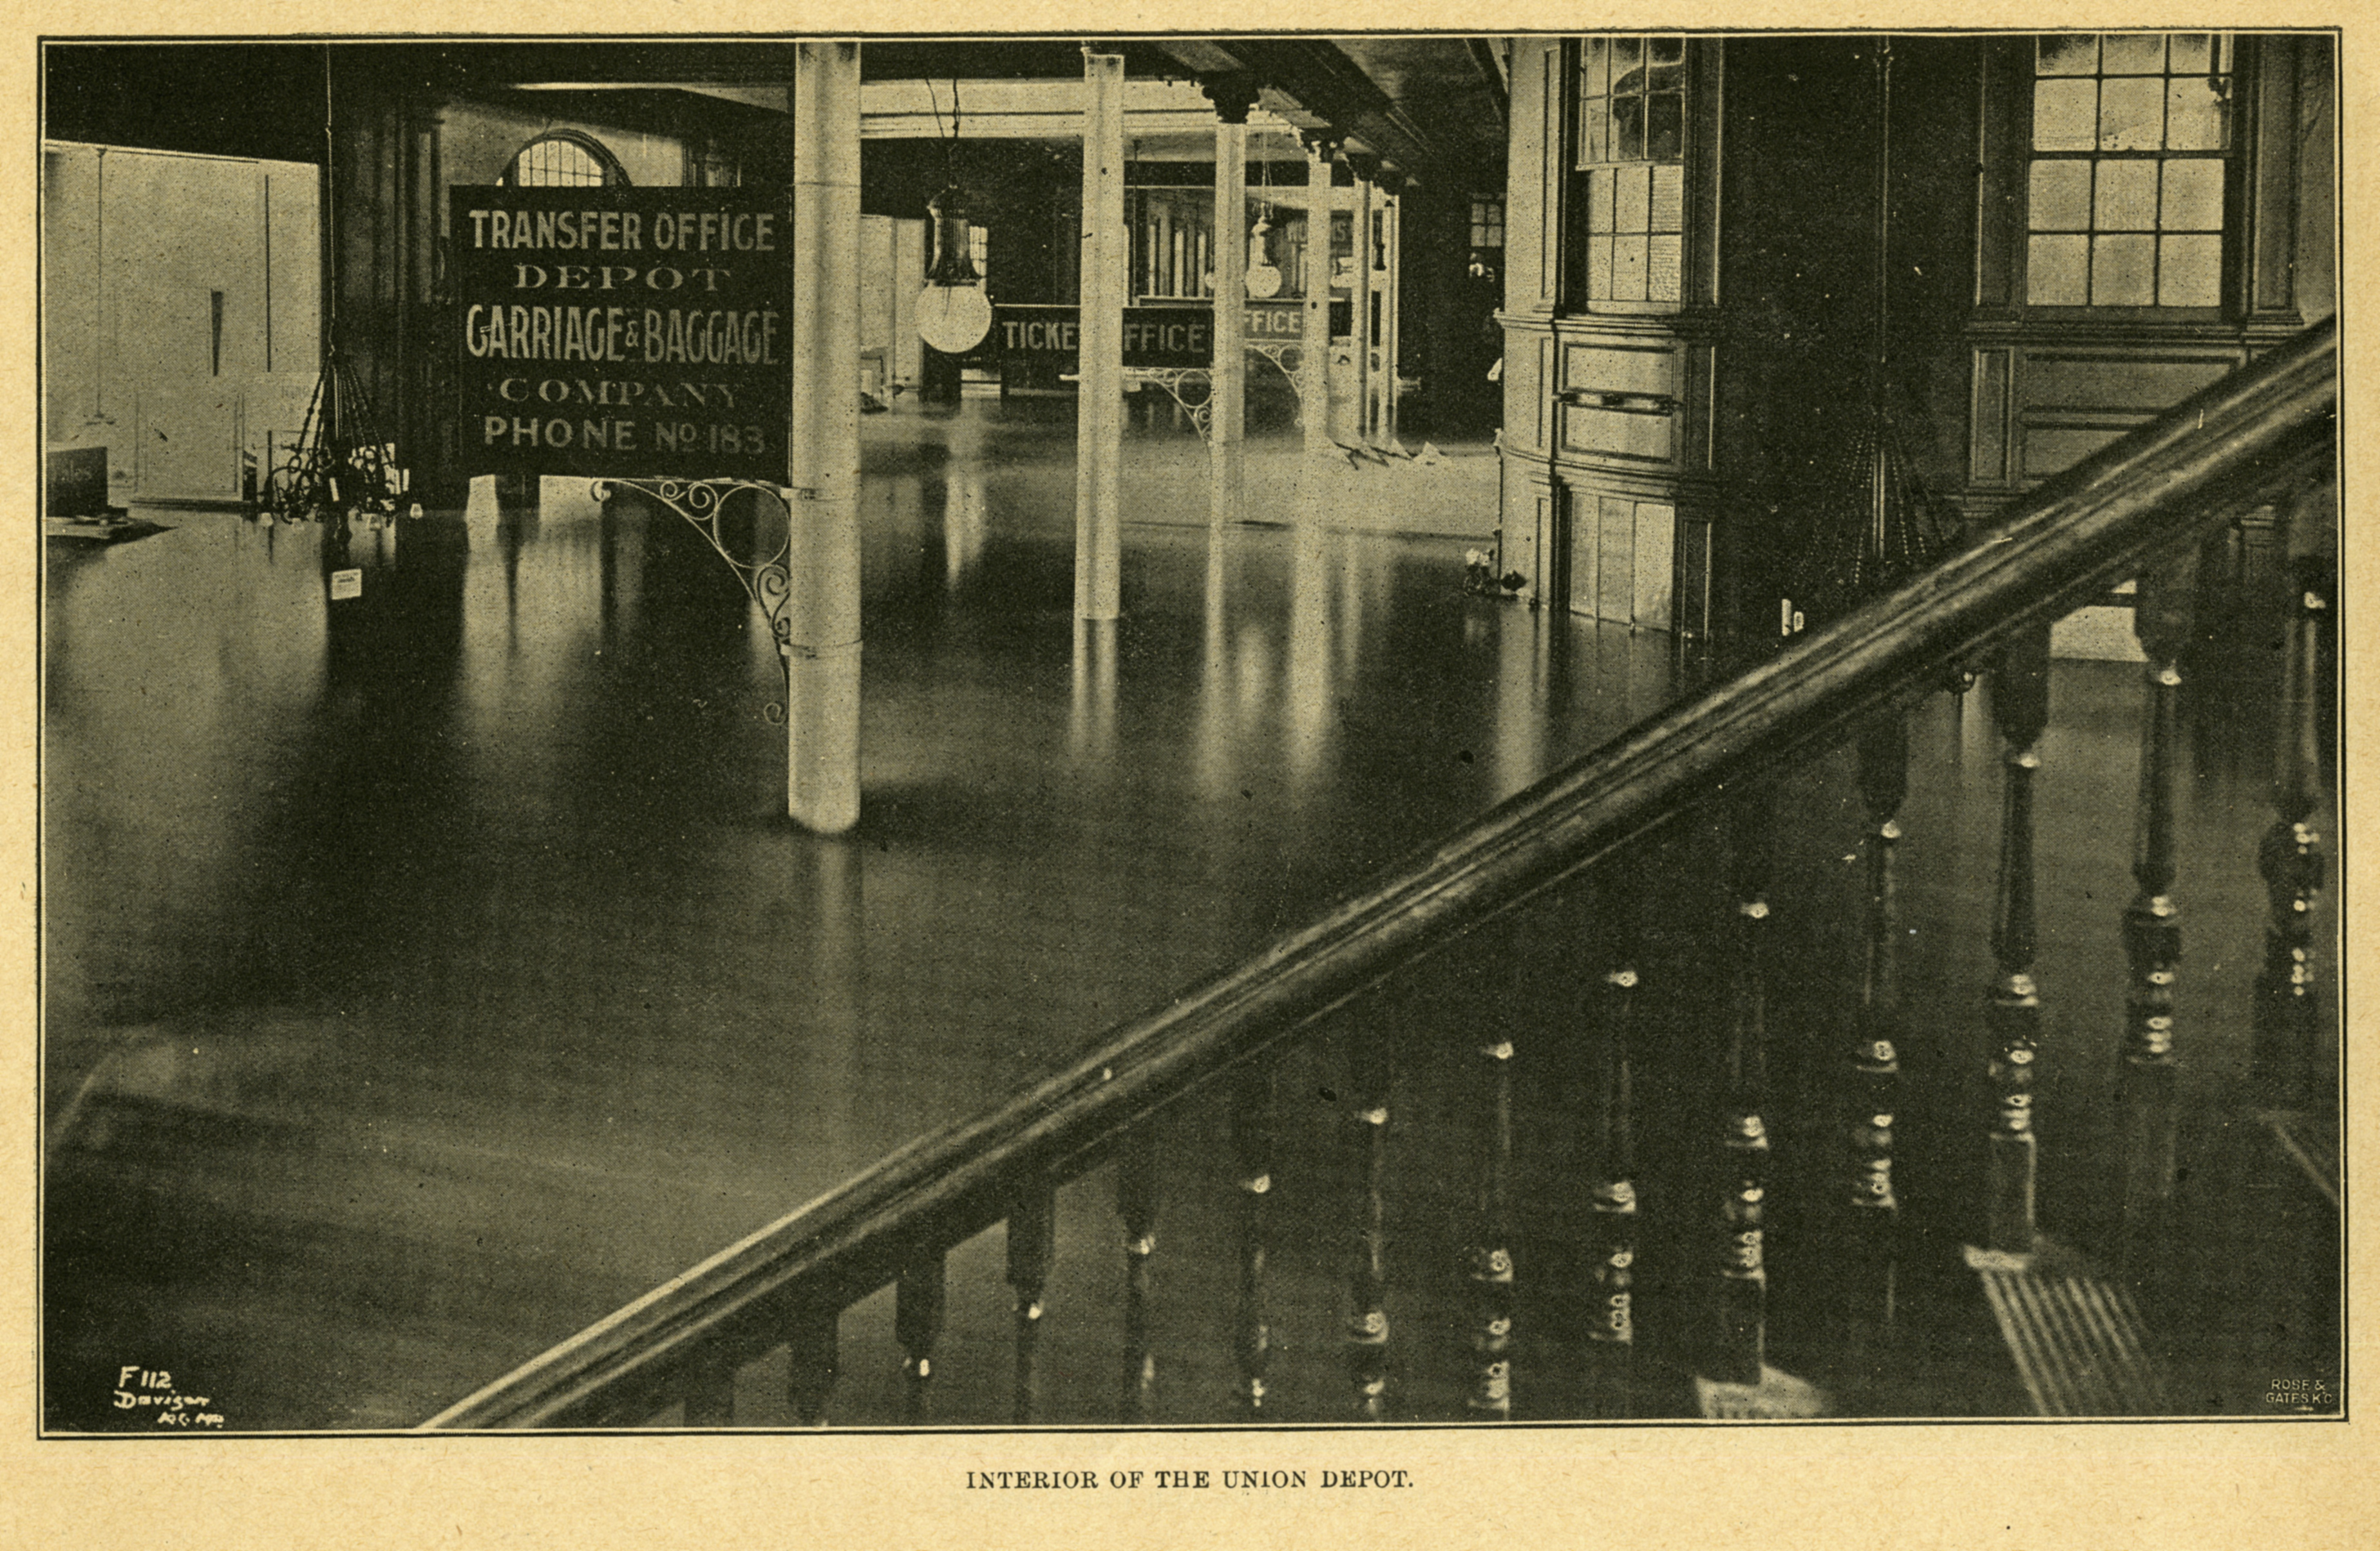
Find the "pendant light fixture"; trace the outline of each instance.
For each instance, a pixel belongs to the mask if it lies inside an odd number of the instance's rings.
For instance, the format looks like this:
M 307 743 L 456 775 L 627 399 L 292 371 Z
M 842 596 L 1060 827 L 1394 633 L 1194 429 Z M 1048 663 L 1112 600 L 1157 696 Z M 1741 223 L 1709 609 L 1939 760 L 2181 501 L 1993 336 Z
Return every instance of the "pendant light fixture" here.
M 933 235 L 933 258 L 916 304 L 918 335 L 927 345 L 945 354 L 961 355 L 978 346 L 990 331 L 993 316 L 981 277 L 974 266 L 971 230 L 956 175 L 955 151 L 959 131 L 957 84 L 953 79 L 953 111 L 950 131 L 945 140 L 947 184 L 929 203 Z M 934 105 L 939 125 L 939 102 Z
M 926 344 L 947 354 L 963 354 L 981 342 L 990 330 L 993 314 L 982 281 L 973 263 L 971 235 L 959 188 L 945 188 L 929 202 L 934 234 L 934 260 L 917 302 L 917 332 Z
M 1269 299 L 1278 295 L 1282 286 L 1282 273 L 1270 262 L 1267 234 L 1271 230 L 1271 206 L 1268 197 L 1250 233 L 1245 272 L 1245 288 L 1250 297 L 1258 299 Z M 1269 159 L 1258 162 L 1260 189 L 1269 189 Z

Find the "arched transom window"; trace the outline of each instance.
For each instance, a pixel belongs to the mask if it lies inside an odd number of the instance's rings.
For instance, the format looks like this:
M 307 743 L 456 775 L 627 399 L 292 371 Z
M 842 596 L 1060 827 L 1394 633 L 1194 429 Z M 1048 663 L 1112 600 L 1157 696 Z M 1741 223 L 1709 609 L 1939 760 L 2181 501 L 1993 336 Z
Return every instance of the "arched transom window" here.
M 579 136 L 550 133 L 532 141 L 518 153 L 504 174 L 504 182 L 516 187 L 583 187 L 626 183 L 625 176 L 615 160 L 599 144 Z

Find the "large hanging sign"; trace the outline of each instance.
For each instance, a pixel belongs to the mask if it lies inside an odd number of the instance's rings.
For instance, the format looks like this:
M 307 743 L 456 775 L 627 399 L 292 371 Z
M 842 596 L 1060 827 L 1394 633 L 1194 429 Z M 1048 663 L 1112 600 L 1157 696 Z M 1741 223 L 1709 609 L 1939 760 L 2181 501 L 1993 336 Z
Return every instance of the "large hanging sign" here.
M 791 233 L 782 202 L 760 192 L 734 189 L 455 187 L 452 190 L 449 273 L 455 292 L 462 461 L 492 471 L 746 478 L 783 482 L 790 391 Z
M 1212 307 L 1195 305 L 1126 309 L 1123 319 L 1122 364 L 1127 368 L 1158 369 L 1209 366 L 1213 351 Z M 1080 341 L 1079 309 L 1064 305 L 1016 305 L 997 307 L 990 340 L 1004 355 L 1051 357 L 1070 372 L 1076 366 Z M 1250 303 L 1246 308 L 1246 336 L 1249 345 L 1296 340 L 1303 335 L 1303 304 Z

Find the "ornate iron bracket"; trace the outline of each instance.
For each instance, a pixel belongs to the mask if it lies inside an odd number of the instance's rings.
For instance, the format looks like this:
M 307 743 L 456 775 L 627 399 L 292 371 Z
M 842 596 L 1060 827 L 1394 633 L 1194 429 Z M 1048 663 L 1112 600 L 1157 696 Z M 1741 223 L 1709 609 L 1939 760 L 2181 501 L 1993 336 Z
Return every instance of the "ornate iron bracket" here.
M 1189 415 L 1202 441 L 1211 441 L 1214 390 L 1210 368 L 1131 368 L 1129 375 L 1134 382 L 1153 385 L 1167 392 Z M 1289 381 L 1296 397 L 1295 423 L 1303 424 L 1306 396 L 1312 376 L 1303 341 L 1250 342 L 1244 347 L 1246 352 L 1269 361 Z
M 1297 422 L 1302 424 L 1311 375 L 1311 371 L 1303 341 L 1251 342 L 1246 343 L 1246 350 L 1269 361 L 1283 374 L 1294 390 L 1297 405 Z
M 1203 442 L 1211 441 L 1214 393 L 1211 370 L 1204 367 L 1132 369 L 1130 375 L 1139 383 L 1151 384 L 1163 389 L 1187 413 Z
M 771 483 L 738 479 L 667 480 L 604 479 L 590 482 L 589 495 L 598 502 L 607 501 L 615 490 L 630 490 L 674 511 L 701 533 L 737 577 L 747 592 L 767 617 L 780 657 L 789 663 L 792 655 L 789 569 L 793 509 L 789 491 Z M 762 493 L 784 507 L 788 518 L 784 538 L 771 554 L 749 561 L 734 554 L 722 540 L 719 525 L 728 498 L 746 490 Z

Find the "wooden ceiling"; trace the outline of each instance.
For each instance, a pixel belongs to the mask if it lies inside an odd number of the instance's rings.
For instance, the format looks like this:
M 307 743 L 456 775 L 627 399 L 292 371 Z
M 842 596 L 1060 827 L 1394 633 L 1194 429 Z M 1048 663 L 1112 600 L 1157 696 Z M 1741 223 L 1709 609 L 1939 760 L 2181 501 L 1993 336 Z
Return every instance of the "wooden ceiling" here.
M 1132 78 L 1188 82 L 1233 78 L 1258 85 L 1269 114 L 1419 183 L 1486 187 L 1502 182 L 1506 103 L 1500 44 L 1489 39 L 1402 33 L 1375 37 L 1165 36 L 1094 41 L 1123 54 Z M 45 45 L 45 132 L 57 139 L 109 140 L 108 125 L 151 116 L 160 102 L 175 102 L 171 149 L 304 156 L 302 128 L 311 116 L 318 143 L 323 43 L 225 42 L 59 42 Z M 780 88 L 792 78 L 794 41 L 781 37 L 632 39 L 577 36 L 547 39 L 331 40 L 330 52 L 367 63 L 373 77 L 452 92 L 568 82 L 593 88 Z M 862 39 L 865 79 L 1079 80 L 1084 39 L 898 36 Z M 291 148 L 247 145 L 240 124 L 263 132 L 285 117 Z

